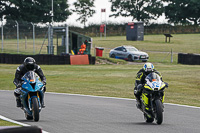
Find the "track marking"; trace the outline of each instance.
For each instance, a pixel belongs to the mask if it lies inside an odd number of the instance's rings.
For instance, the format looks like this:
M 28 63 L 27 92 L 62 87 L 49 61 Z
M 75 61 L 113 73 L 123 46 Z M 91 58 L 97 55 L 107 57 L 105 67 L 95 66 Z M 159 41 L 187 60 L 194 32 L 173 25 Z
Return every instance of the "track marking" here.
M 77 94 L 63 93 L 49 92 L 45 92 L 48 94 L 64 95 L 73 96 L 89 97 L 98 98 L 110 99 L 125 100 L 132 101 L 136 101 L 136 99 L 123 98 L 113 97 L 98 96 L 90 95 Z M 169 105 L 183 107 L 192 108 L 196 109 L 200 109 L 200 107 L 185 105 L 177 104 L 169 103 L 165 103 L 163 104 Z
M 90 97 L 98 98 L 113 99 L 123 100 L 136 101 L 136 99 L 123 98 L 113 97 L 98 96 L 90 95 L 77 94 L 63 93 L 49 92 L 45 92 L 48 94 L 64 95 L 75 96 Z M 163 104 L 169 105 L 183 107 L 191 108 L 200 109 L 200 107 L 185 105 L 177 104 L 169 103 L 165 103 Z M 2 91 L 12 91 L 10 90 L 0 90 L 0 91 L 4 92 Z
M 6 121 L 17 124 L 23 126 L 32 126 L 24 123 L 18 122 L 14 120 L 7 118 L 1 115 L 0 114 L 0 119 L 4 120 L 5 121 Z M 42 133 L 49 133 L 47 132 L 43 130 L 42 129 Z
M 18 122 L 14 120 L 7 118 L 1 115 L 0 114 L 0 119 L 1 119 L 5 121 L 6 121 L 17 124 L 23 126 L 32 126 L 24 123 Z M 42 130 L 42 133 L 49 133 L 46 131 Z
M 12 120 L 1 115 L 0 114 L 0 119 L 13 123 L 24 126 L 30 126 L 30 125 L 19 122 Z

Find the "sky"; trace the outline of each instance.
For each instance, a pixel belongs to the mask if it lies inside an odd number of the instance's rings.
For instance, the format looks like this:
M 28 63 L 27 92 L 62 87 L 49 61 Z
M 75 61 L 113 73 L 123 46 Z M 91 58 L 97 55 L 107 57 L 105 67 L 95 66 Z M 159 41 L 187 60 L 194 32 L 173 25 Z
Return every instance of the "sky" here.
M 95 0 L 95 8 L 93 8 L 97 11 L 96 12 L 93 16 L 94 17 L 89 18 L 87 22 L 86 21 L 86 25 L 90 24 L 91 23 L 96 23 L 100 24 L 102 20 L 103 21 L 108 21 L 106 22 L 110 21 L 116 23 L 132 22 L 132 17 L 121 17 L 121 16 L 116 18 L 114 17 L 110 17 L 108 16 L 112 14 L 111 9 L 111 2 L 108 1 L 110 0 Z M 78 20 L 78 15 L 76 13 L 72 13 L 74 14 L 70 15 L 66 22 L 69 25 L 73 25 L 83 27 L 83 24 L 80 24 L 80 21 L 76 21 L 77 18 Z M 162 16 L 156 20 L 150 22 L 162 23 L 166 23 L 168 21 L 166 21 L 164 16 Z M 70 5 L 70 8 L 74 8 L 73 5 L 73 3 L 76 1 L 74 0 L 68 0 L 68 4 Z M 101 9 L 106 9 L 106 13 L 101 13 Z
M 96 8 L 94 8 L 96 12 L 93 16 L 94 17 L 90 17 L 86 23 L 86 26 L 88 26 L 88 24 L 101 24 L 102 21 L 117 23 L 123 23 L 132 22 L 132 17 L 124 17 L 118 16 L 117 18 L 113 17 L 109 17 L 109 15 L 114 14 L 111 11 L 111 2 L 108 1 L 110 0 L 95 0 L 95 4 L 94 2 L 95 7 Z M 66 24 L 70 26 L 76 26 L 83 27 L 84 25 L 79 22 L 81 21 L 76 21 L 76 18 L 77 20 L 79 16 L 75 13 L 71 14 L 73 15 L 68 16 L 70 17 L 65 21 L 67 22 L 61 23 L 55 23 L 52 25 L 61 25 Z M 153 20 L 149 22 L 162 23 L 167 23 L 167 21 L 164 16 L 164 15 L 162 16 L 156 20 Z M 73 3 L 77 1 L 75 0 L 68 0 L 69 7 L 70 9 L 74 9 Z M 106 9 L 106 13 L 101 13 L 101 9 Z M 2 22 L 5 23 L 5 22 L 6 21 Z

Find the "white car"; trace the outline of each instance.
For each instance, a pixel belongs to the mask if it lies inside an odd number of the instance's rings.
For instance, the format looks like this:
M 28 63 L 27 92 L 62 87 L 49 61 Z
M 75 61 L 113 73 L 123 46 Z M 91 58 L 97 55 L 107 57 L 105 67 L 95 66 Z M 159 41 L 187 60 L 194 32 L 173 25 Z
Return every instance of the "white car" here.
M 110 50 L 109 56 L 112 58 L 122 59 L 130 61 L 140 60 L 144 62 L 148 61 L 149 57 L 149 55 L 145 52 L 140 51 L 136 48 L 132 46 L 120 46 L 118 47 L 117 47 L 113 49 Z

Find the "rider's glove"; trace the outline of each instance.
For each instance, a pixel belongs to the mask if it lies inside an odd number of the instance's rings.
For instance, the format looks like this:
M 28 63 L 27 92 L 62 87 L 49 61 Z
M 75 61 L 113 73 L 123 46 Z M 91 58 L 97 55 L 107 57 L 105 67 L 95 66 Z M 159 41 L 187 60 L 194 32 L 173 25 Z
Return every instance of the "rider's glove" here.
M 17 88 L 13 91 L 17 94 L 20 94 L 21 92 L 21 87 Z
M 21 83 L 18 83 L 16 87 L 19 88 L 21 88 Z
M 45 86 L 46 84 L 46 80 L 43 80 L 42 82 Z
M 165 83 L 166 87 L 168 87 L 168 83 L 166 81 Z

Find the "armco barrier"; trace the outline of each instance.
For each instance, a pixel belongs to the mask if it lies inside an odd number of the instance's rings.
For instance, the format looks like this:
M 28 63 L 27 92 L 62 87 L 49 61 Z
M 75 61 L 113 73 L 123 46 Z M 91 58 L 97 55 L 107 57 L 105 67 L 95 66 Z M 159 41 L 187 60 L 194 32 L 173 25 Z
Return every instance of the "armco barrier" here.
M 24 59 L 27 57 L 32 57 L 36 60 L 37 64 L 44 65 L 57 65 L 66 64 L 70 64 L 70 55 L 66 54 L 67 55 L 46 55 L 42 54 L 38 55 L 28 55 L 16 54 L 12 54 L 0 53 L 0 63 L 11 64 L 19 64 L 23 63 Z M 93 57 L 90 55 L 88 55 L 89 60 L 89 64 L 95 64 L 95 57 Z
M 195 65 L 200 65 L 200 54 L 190 54 L 182 53 L 178 53 L 178 63 L 182 64 Z

